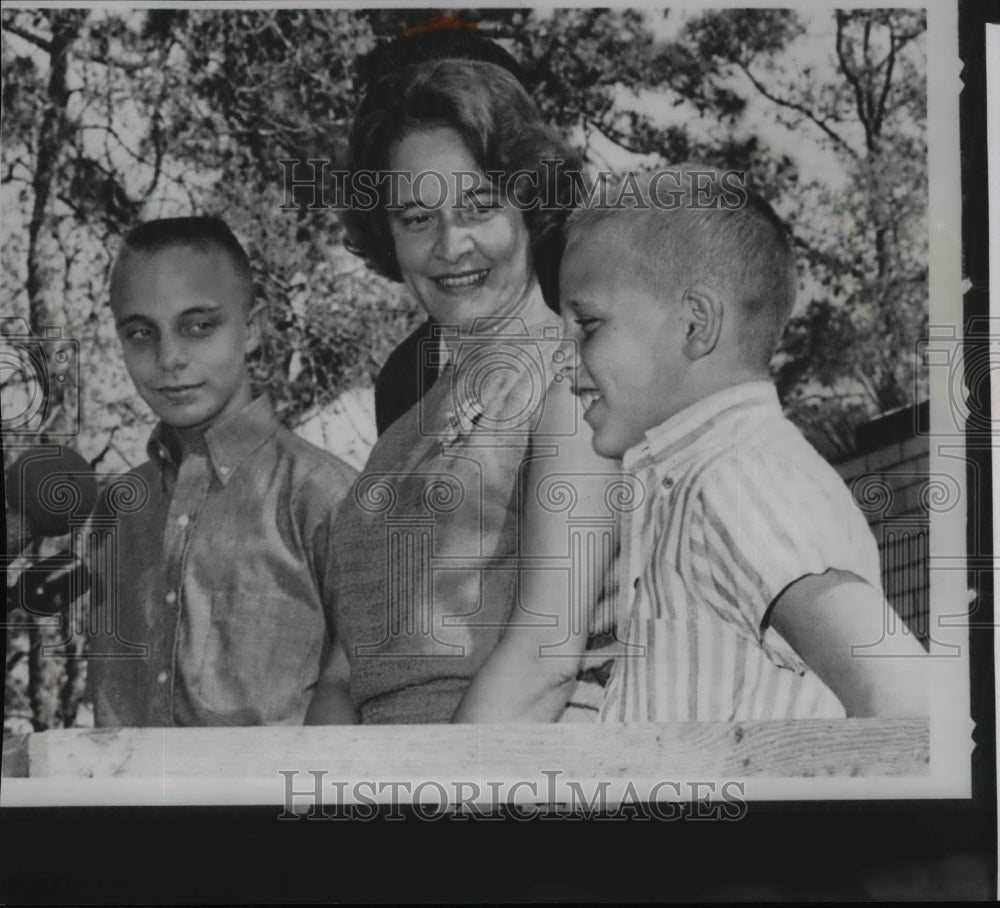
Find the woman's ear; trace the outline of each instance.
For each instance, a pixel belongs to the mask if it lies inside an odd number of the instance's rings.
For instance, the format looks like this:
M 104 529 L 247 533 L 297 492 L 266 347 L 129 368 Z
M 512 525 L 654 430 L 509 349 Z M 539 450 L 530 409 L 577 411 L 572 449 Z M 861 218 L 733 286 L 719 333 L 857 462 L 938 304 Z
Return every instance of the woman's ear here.
M 721 331 L 724 313 L 724 305 L 718 293 L 710 286 L 702 282 L 697 282 L 686 290 L 681 301 L 683 317 L 687 325 L 687 330 L 683 348 L 685 356 L 692 361 L 711 353 L 718 341 Z

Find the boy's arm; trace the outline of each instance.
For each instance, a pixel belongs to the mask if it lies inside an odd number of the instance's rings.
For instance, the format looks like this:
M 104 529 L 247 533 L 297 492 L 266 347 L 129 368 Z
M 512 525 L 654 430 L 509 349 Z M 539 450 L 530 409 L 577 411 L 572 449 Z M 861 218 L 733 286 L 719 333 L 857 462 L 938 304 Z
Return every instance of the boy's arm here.
M 350 695 L 349 680 L 349 665 L 346 653 L 339 639 L 336 639 L 331 647 L 326 666 L 316 685 L 304 721 L 308 725 L 357 724 L 357 715 Z
M 770 623 L 841 701 L 849 717 L 883 716 L 924 716 L 928 715 L 925 651 L 917 640 L 897 622 L 895 635 L 886 637 L 886 610 L 891 608 L 880 592 L 851 573 L 829 569 L 823 574 L 806 576 L 793 583 L 776 598 L 770 613 Z M 853 656 L 851 647 L 866 647 Z
M 337 513 L 344 498 L 348 495 L 357 474 L 354 469 L 330 455 L 326 471 L 316 471 L 313 475 L 313 493 L 306 498 L 319 511 L 316 529 L 313 536 L 313 557 L 318 577 L 317 583 L 332 644 L 327 656 L 327 660 L 316 685 L 304 721 L 308 725 L 357 724 L 358 718 L 350 693 L 350 666 L 341 636 L 336 631 L 336 578 L 337 570 L 334 527 Z
M 588 549 L 586 528 L 580 533 L 569 519 L 579 520 L 581 515 L 608 515 L 608 487 L 621 480 L 619 463 L 597 456 L 591 446 L 591 431 L 578 418 L 579 401 L 570 394 L 570 381 L 560 381 L 550 387 L 545 416 L 532 441 L 534 456 L 526 468 L 521 525 L 522 554 L 537 561 L 537 567 L 521 564 L 520 593 L 500 641 L 469 686 L 451 721 L 472 723 L 553 722 L 559 718 L 574 687 L 579 664 L 588 636 L 589 616 L 601 594 L 604 580 L 617 546 L 617 524 L 607 527 L 606 545 Z M 557 427 L 575 419 L 578 431 L 560 434 Z M 573 507 L 566 506 L 565 486 L 557 487 L 557 482 L 572 485 Z M 572 568 L 567 563 L 568 552 L 574 552 Z M 543 456 L 547 445 L 551 445 L 551 456 Z M 591 540 L 601 539 L 600 529 Z M 580 544 L 573 546 L 572 534 Z

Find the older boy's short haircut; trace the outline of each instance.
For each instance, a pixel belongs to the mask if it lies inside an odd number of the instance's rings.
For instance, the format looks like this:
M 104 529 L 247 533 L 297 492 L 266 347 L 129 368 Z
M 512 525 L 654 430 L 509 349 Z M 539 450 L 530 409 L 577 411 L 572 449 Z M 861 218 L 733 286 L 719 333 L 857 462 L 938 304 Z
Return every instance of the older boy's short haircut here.
M 625 255 L 618 267 L 630 268 L 652 293 L 666 297 L 673 290 L 701 280 L 721 290 L 741 314 L 740 345 L 746 358 L 756 365 L 767 365 L 794 304 L 797 280 L 795 262 L 788 232 L 769 204 L 758 194 L 746 187 L 734 172 L 728 175 L 711 168 L 687 165 L 667 171 L 628 175 L 619 191 L 608 193 L 611 200 L 620 199 L 627 207 L 593 205 L 573 211 L 566 226 L 568 243 L 579 233 L 613 225 L 617 246 Z
M 221 218 L 214 216 L 190 216 L 152 220 L 137 225 L 125 237 L 119 255 L 116 269 L 132 254 L 152 254 L 178 246 L 186 246 L 203 253 L 215 250 L 226 253 L 239 276 L 247 285 L 247 305 L 249 306 L 253 293 L 251 266 L 246 252 L 228 226 Z

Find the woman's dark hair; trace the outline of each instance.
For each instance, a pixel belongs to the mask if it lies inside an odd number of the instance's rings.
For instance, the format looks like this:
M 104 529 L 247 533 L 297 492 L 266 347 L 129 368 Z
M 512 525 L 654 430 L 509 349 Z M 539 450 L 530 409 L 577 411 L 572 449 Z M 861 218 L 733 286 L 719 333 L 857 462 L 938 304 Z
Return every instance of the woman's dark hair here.
M 481 171 L 511 175 L 527 171 L 533 178 L 520 177 L 511 187 L 514 200 L 523 213 L 530 237 L 533 266 L 549 305 L 556 309 L 558 260 L 562 250 L 560 226 L 574 198 L 573 175 L 580 170 L 579 158 L 541 119 L 538 110 L 520 83 L 509 71 L 491 63 L 461 59 L 424 62 L 385 76 L 370 85 L 357 113 L 350 138 L 349 168 L 353 186 L 359 172 L 370 171 L 379 187 L 378 204 L 372 205 L 361 191 L 351 198 L 344 213 L 348 249 L 365 259 L 370 268 L 395 281 L 401 280 L 378 174 L 387 170 L 393 145 L 412 132 L 435 128 L 451 128 L 461 137 Z M 498 190 L 508 191 L 502 178 Z
M 372 50 L 357 59 L 355 63 L 355 76 L 364 93 L 369 86 L 388 74 L 394 73 L 406 67 L 428 62 L 450 59 L 476 60 L 495 64 L 508 70 L 527 88 L 525 72 L 515 58 L 498 43 L 473 31 L 446 29 L 427 32 L 401 35 L 391 40 L 379 42 Z

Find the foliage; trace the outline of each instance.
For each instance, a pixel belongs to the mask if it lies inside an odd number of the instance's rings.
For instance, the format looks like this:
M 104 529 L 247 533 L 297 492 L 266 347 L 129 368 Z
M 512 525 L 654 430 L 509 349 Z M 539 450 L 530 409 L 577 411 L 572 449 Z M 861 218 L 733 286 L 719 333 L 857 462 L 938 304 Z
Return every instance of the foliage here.
M 810 137 L 842 166 L 844 179 L 835 185 L 816 177 L 780 195 L 792 202 L 788 218 L 808 269 L 807 302 L 790 322 L 775 364 L 775 378 L 787 408 L 828 456 L 847 456 L 853 443 L 853 427 L 865 419 L 926 399 L 926 376 L 920 369 L 917 347 L 927 323 L 927 239 L 926 102 L 922 40 L 926 26 L 923 10 L 843 10 L 833 12 L 833 38 L 828 61 L 834 78 L 817 79 L 813 63 L 783 71 L 758 51 L 777 34 L 782 44 L 803 32 L 794 28 L 774 28 L 774 12 L 748 11 L 706 15 L 690 24 L 687 34 L 704 62 L 703 78 L 711 85 L 740 75 L 771 104 L 781 125 Z

